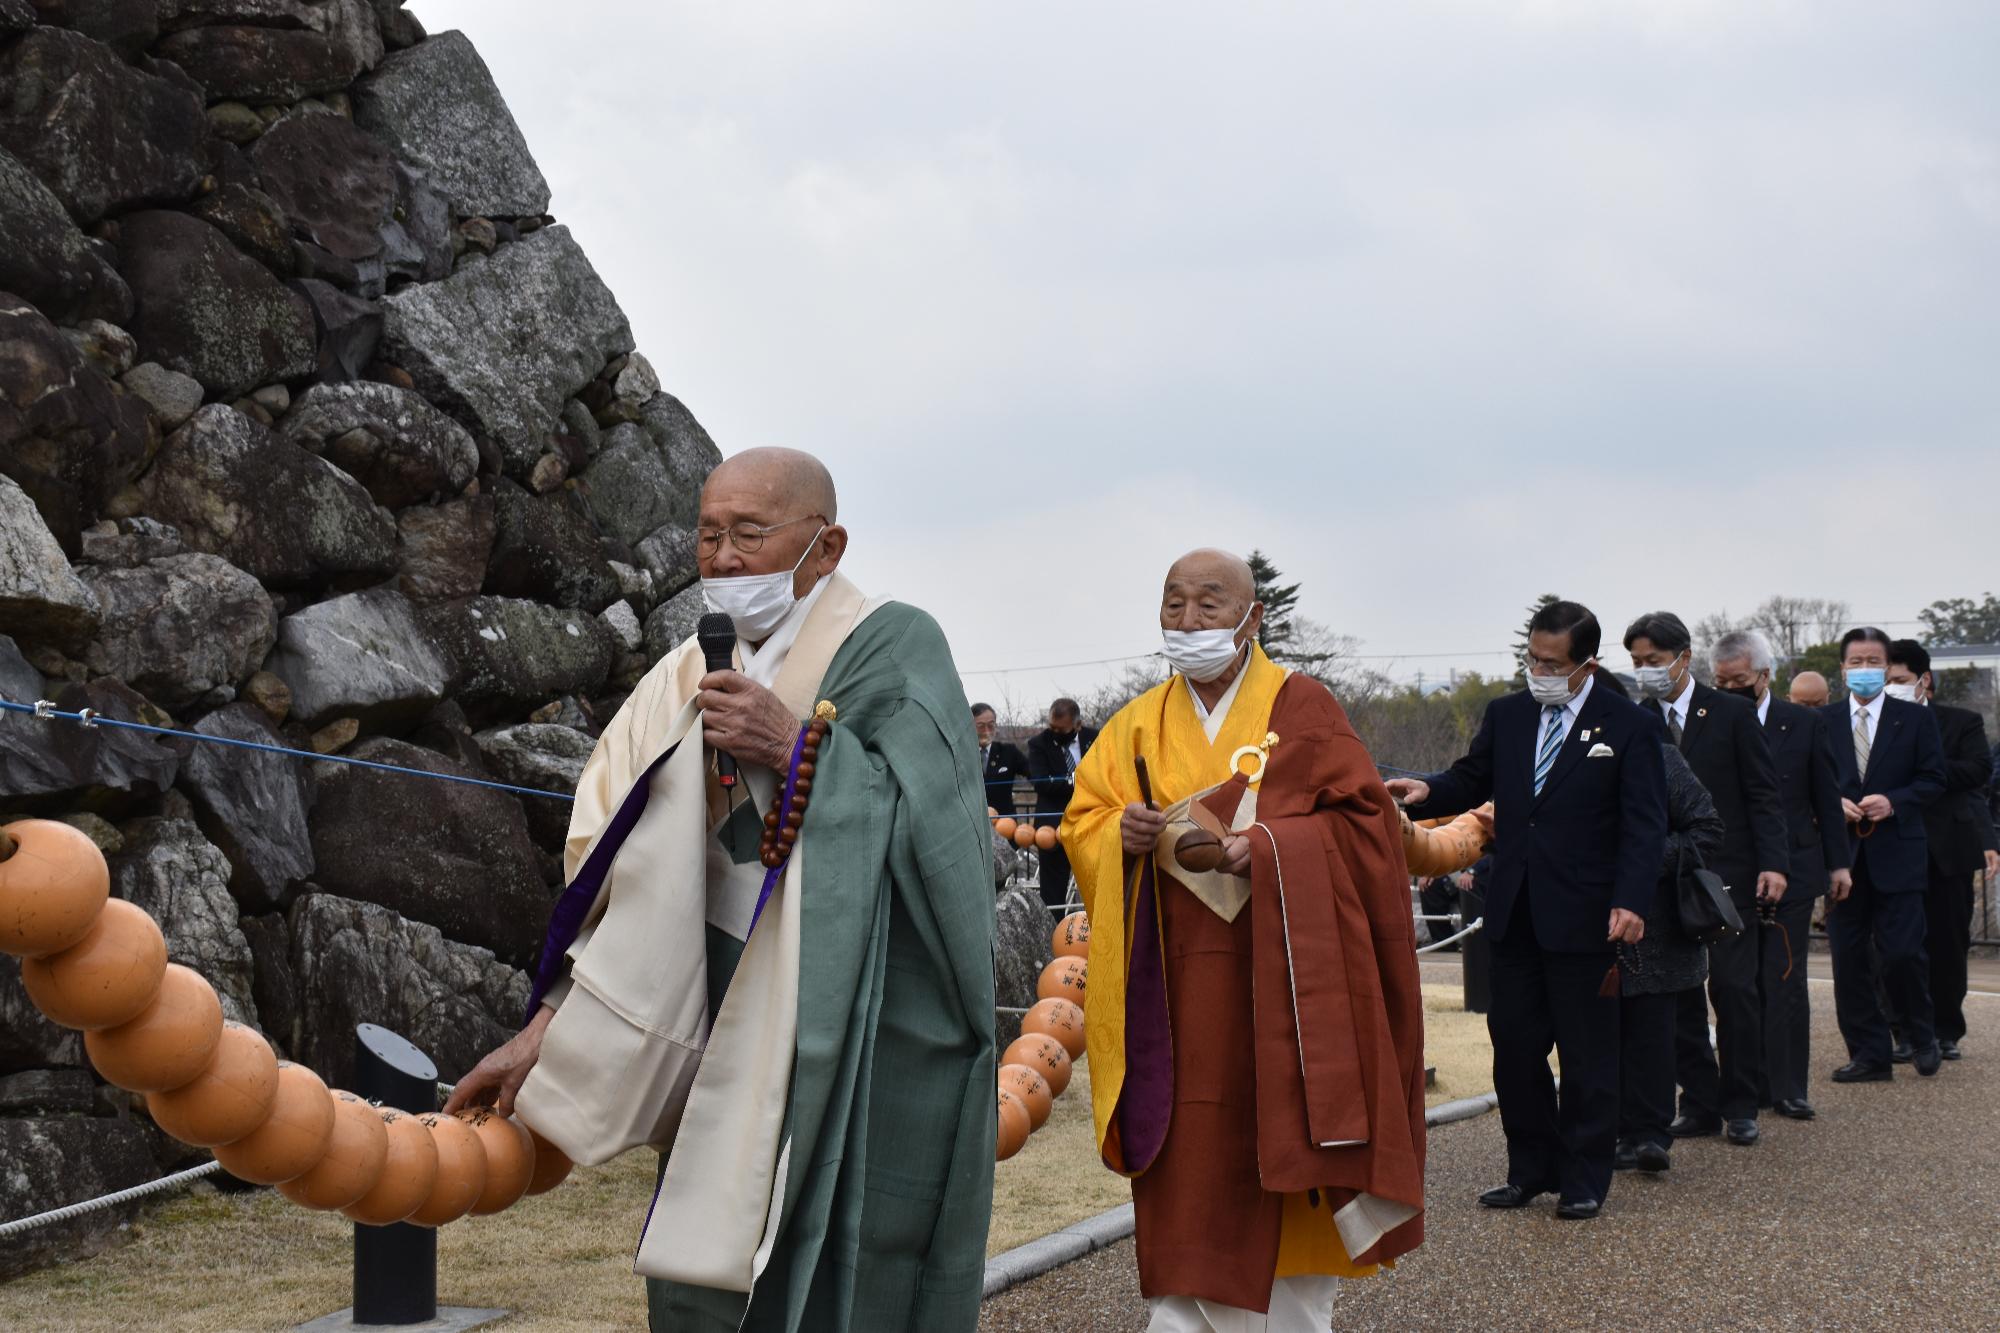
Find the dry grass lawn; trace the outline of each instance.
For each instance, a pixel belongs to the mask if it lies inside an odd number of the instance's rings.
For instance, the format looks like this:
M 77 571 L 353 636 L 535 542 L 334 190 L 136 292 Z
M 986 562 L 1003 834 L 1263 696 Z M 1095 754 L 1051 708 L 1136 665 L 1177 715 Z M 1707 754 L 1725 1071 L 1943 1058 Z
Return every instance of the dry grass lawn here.
M 11 1330 L 186 1330 L 190 1333 L 281 1329 L 345 1306 L 351 1301 L 351 1228 L 336 1216 L 305 1212 L 269 1191 L 221 1195 L 207 1185 L 147 1213 L 131 1230 L 130 1243 L 95 1258 L 45 1271 L 0 1286 L 0 1328 Z M 640 1282 L 631 1273 L 632 1254 L 653 1182 L 654 1162 L 648 1154 L 632 1154 L 602 1168 L 577 1170 L 563 1186 L 494 1217 L 461 1221 L 439 1232 L 439 1302 L 516 1310 L 503 1327 L 551 1331 L 643 1328 L 645 1315 Z M 1087 1067 L 1079 1067 L 1048 1122 L 1016 1157 L 997 1167 L 989 1255 L 1129 1201 L 1128 1182 L 1099 1167 L 1092 1140 Z M 1483 1017 L 1462 1013 L 1456 987 L 1426 987 L 1427 1060 L 1439 1068 L 1431 1103 L 1482 1093 L 1490 1087 L 1490 1054 Z

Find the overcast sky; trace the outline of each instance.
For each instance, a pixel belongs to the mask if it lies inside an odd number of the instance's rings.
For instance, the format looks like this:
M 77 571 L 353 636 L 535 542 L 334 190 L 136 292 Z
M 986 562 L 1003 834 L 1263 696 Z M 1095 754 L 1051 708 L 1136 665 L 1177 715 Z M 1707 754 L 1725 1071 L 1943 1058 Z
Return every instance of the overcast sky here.
M 641 348 L 728 453 L 766 442 L 813 450 L 835 471 L 857 581 L 932 610 L 968 673 L 1143 653 L 1157 645 L 1157 586 L 1171 556 L 1194 544 L 1261 549 L 1303 586 L 1302 613 L 1363 641 L 1395 675 L 1499 667 L 1526 604 L 1545 590 L 1586 601 L 1614 632 L 1643 609 L 1744 611 L 1770 593 L 1840 597 L 1876 621 L 1909 623 L 1928 600 L 2000 588 L 1992 531 L 2000 487 L 2000 5 L 1830 0 L 1460 0 L 1456 3 L 625 3 L 417 0 L 428 28 L 467 30 L 495 73 L 569 223 L 630 317 Z M 969 676 L 970 692 L 1037 705 L 1059 688 L 1087 692 L 1108 667 Z

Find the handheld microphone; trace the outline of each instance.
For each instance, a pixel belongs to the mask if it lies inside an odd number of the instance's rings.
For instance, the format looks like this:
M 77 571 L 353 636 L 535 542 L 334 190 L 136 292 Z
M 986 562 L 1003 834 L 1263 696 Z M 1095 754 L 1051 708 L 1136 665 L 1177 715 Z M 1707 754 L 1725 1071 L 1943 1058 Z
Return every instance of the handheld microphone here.
M 711 673 L 733 669 L 733 650 L 737 637 L 732 618 L 724 612 L 710 612 L 702 615 L 698 622 L 696 637 L 703 653 L 707 672 Z M 732 756 L 718 750 L 716 756 L 718 784 L 726 790 L 734 788 L 738 779 L 736 764 Z

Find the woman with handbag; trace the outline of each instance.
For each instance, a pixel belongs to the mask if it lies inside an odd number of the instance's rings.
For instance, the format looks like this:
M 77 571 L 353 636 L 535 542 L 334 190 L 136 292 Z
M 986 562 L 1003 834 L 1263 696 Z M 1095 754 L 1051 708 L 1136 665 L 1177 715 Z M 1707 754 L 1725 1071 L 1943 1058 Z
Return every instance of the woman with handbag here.
M 1683 926 L 1683 884 L 1721 844 L 1725 827 L 1708 793 L 1674 745 L 1664 744 L 1670 826 L 1664 862 L 1643 938 L 1638 944 L 1620 946 L 1620 1130 L 1613 1169 L 1658 1172 L 1669 1169 L 1675 1090 L 1675 1015 L 1678 992 L 1702 986 L 1707 976 L 1707 949 Z M 1602 683 L 1611 673 L 1599 672 Z

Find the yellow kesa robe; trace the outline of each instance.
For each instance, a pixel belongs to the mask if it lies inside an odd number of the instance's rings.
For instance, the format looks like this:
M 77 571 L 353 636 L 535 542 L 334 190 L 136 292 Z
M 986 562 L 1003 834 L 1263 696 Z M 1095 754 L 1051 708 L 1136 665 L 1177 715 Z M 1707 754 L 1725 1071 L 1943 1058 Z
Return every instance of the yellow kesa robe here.
M 1156 805 L 1161 807 L 1230 779 L 1230 756 L 1240 748 L 1264 743 L 1273 706 L 1288 673 L 1254 646 L 1237 694 L 1212 744 L 1182 678 L 1176 675 L 1131 703 L 1109 720 L 1076 773 L 1075 793 L 1062 823 L 1062 837 L 1091 922 L 1086 1036 L 1097 1143 L 1109 1166 L 1124 1170 L 1113 1121 L 1126 1073 L 1125 995 L 1131 923 L 1127 916 L 1120 821 L 1125 805 L 1140 801 L 1133 757 L 1146 758 Z M 1330 1206 L 1312 1207 L 1303 1194 L 1286 1196 L 1275 1278 L 1307 1274 L 1358 1277 L 1378 1272 L 1377 1265 L 1355 1266 L 1342 1244 Z M 1254 1136 L 1258 1130 L 1253 1120 L 1242 1125 L 1244 1135 Z

